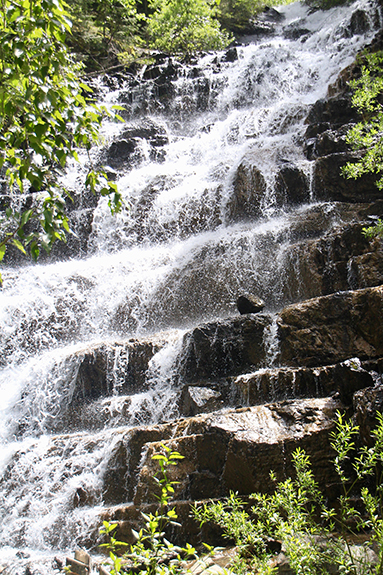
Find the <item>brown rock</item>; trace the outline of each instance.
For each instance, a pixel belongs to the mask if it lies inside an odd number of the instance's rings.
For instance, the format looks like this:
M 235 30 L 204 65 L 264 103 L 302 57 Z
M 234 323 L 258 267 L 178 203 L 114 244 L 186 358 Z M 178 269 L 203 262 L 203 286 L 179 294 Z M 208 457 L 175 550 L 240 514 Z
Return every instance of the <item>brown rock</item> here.
M 179 405 L 180 413 L 183 416 L 193 416 L 199 413 L 206 413 L 220 409 L 225 405 L 224 398 L 219 390 L 204 386 L 185 386 L 181 394 Z
M 363 444 L 370 446 L 373 446 L 373 439 L 370 432 L 376 427 L 378 421 L 377 418 L 377 413 L 383 413 L 383 388 L 382 377 L 381 372 L 376 374 L 376 381 L 375 385 L 357 392 L 354 397 L 354 419 L 360 428 L 359 434 Z
M 178 451 L 186 457 L 171 472 L 171 479 L 179 482 L 175 487 L 175 498 L 196 500 L 206 497 L 221 497 L 227 495 L 230 490 L 237 491 L 241 494 L 249 494 L 255 491 L 271 491 L 274 485 L 269 476 L 270 469 L 274 469 L 279 480 L 284 479 L 292 472 L 291 461 L 291 454 L 298 445 L 304 448 L 312 459 L 316 476 L 323 486 L 335 481 L 328 441 L 328 432 L 332 427 L 335 410 L 340 408 L 341 404 L 333 399 L 323 398 L 290 401 L 234 410 L 228 412 L 197 416 L 176 430 L 172 439 L 164 442 L 170 449 Z M 140 470 L 134 501 L 136 505 L 153 500 L 152 492 L 155 487 L 152 477 L 157 467 L 151 456 L 161 448 L 160 444 L 151 444 L 145 456 L 145 461 Z
M 348 162 L 354 162 L 358 160 L 358 156 L 350 153 L 337 153 L 319 158 L 315 163 L 313 178 L 313 188 L 316 199 L 322 201 L 331 200 L 335 201 L 358 202 L 375 201 L 381 197 L 381 193 L 376 184 L 377 176 L 374 174 L 365 174 L 356 180 L 344 178 L 341 174 L 341 168 Z
M 362 364 L 357 357 L 338 364 L 313 368 L 304 367 L 294 368 L 266 368 L 250 374 L 240 376 L 234 379 L 234 385 L 238 388 L 239 401 L 246 405 L 258 405 L 266 402 L 308 397 L 323 397 L 338 394 L 343 404 L 351 405 L 355 391 L 374 385 L 375 371 L 378 367 L 377 362 Z
M 77 353 L 81 360 L 72 401 L 77 404 L 82 401 L 112 395 L 113 391 L 118 391 L 119 393 L 141 391 L 145 385 L 145 377 L 149 362 L 155 353 L 164 345 L 164 341 L 150 341 L 131 339 L 125 342 L 121 341 L 114 344 L 106 344 L 96 345 L 86 351 Z
M 319 366 L 342 361 L 348 358 L 357 357 L 365 359 L 383 356 L 383 287 L 377 287 L 345 292 L 336 293 L 331 295 L 313 299 L 286 307 L 279 316 L 278 325 L 281 347 L 280 360 L 282 364 L 293 365 Z
M 310 197 L 308 180 L 303 172 L 296 166 L 288 162 L 283 165 L 279 170 L 276 177 L 275 186 L 275 190 L 278 200 L 278 205 L 293 205 L 308 202 Z

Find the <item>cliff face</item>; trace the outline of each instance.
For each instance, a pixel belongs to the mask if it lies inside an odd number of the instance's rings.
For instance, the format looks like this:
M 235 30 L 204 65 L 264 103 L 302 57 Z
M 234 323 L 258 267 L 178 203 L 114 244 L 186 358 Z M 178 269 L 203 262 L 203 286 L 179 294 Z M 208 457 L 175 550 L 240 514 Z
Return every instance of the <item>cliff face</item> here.
M 122 441 L 115 458 L 117 474 L 106 488 L 114 507 L 103 514 L 104 518 L 120 520 L 121 534 L 129 538 L 129 523 L 135 519 L 135 506 L 150 503 L 154 465 L 150 458 L 162 442 L 186 456 L 175 472 L 178 483 L 175 495 L 179 513 L 185 515 L 183 508 L 192 500 L 225 496 L 231 489 L 242 494 L 271 489 L 269 470 L 274 469 L 281 480 L 291 472 L 290 454 L 298 446 L 304 447 L 312 460 L 315 474 L 325 492 L 335 480 L 328 437 L 335 411 L 341 409 L 354 414 L 361 427 L 361 437 L 368 442 L 376 411 L 382 409 L 383 325 L 383 253 L 381 241 L 366 239 L 361 230 L 382 213 L 383 201 L 371 175 L 356 181 L 341 178 L 340 167 L 357 156 L 346 145 L 345 134 L 358 117 L 352 106 L 347 80 L 359 73 L 358 66 L 352 65 L 341 73 L 336 83 L 328 88 L 328 97 L 313 105 L 306 120 L 307 127 L 303 143 L 307 158 L 312 162 L 313 191 L 315 199 L 336 202 L 340 223 L 327 230 L 324 210 L 317 206 L 292 229 L 297 241 L 289 246 L 289 259 L 294 261 L 293 281 L 299 275 L 301 301 L 288 305 L 277 314 L 259 313 L 202 325 L 185 334 L 180 357 L 178 404 L 183 419 L 142 431 L 151 436 L 141 456 L 129 457 L 129 463 L 141 461 L 138 467 L 128 468 L 126 455 L 121 456 L 121 449 L 131 454 L 143 448 L 138 432 Z M 233 221 L 257 217 L 266 187 L 255 157 L 247 154 L 239 165 L 234 181 L 235 193 L 228 211 Z M 276 183 L 281 204 L 296 205 L 309 200 L 309 186 L 305 174 L 295 165 L 281 163 Z M 122 507 L 118 487 L 126 477 L 130 478 L 130 495 L 134 504 Z M 274 332 L 274 364 L 270 368 L 270 335 Z M 196 529 L 186 520 L 187 536 L 191 537 Z M 372 50 L 382 41 L 379 35 L 373 45 Z
M 2 364 L 13 361 L 15 339 L 23 353 L 43 353 L 53 341 L 56 348 L 69 344 L 84 332 L 91 343 L 62 353 L 47 376 L 39 371 L 40 388 L 30 380 L 7 421 L 15 439 L 30 442 L 10 457 L 2 481 L 6 517 L 12 516 L 7 499 L 10 492 L 22 510 L 19 531 L 12 530 L 12 544 L 25 546 L 23 520 L 29 516 L 31 486 L 39 482 L 40 464 L 50 457 L 49 471 L 44 478 L 50 498 L 65 485 L 61 516 L 46 527 L 43 533 L 63 549 L 74 543 L 93 545 L 96 534 L 72 527 L 84 511 L 95 508 L 98 522 L 104 519 L 119 522 L 119 537 L 131 540 L 131 526 L 138 524 L 138 508 L 153 505 L 153 455 L 164 444 L 186 456 L 172 472 L 177 483 L 174 502 L 183 527 L 172 535 L 179 541 L 197 541 L 201 534 L 189 516 L 190 504 L 195 500 L 223 497 L 231 490 L 243 495 L 273 489 L 269 473 L 272 468 L 280 481 L 291 474 L 291 453 L 298 447 L 304 448 L 312 461 L 314 473 L 329 500 L 333 497 L 334 473 L 329 437 L 337 409 L 347 411 L 361 426 L 361 441 L 368 443 L 376 412 L 383 409 L 383 248 L 380 240 L 366 238 L 361 231 L 383 213 L 383 201 L 371 175 L 356 181 L 341 178 L 340 167 L 357 156 L 346 146 L 345 133 L 358 118 L 352 106 L 347 81 L 359 71 L 351 64 L 328 89 L 328 95 L 309 108 L 298 103 L 277 125 L 282 135 L 293 130 L 297 119 L 300 127 L 293 139 L 300 153 L 287 156 L 251 144 L 231 167 L 230 196 L 221 181 L 229 169 L 223 160 L 206 179 L 202 196 L 192 195 L 187 207 L 182 198 L 170 209 L 161 194 L 176 195 L 180 173 L 156 174 L 132 201 L 120 227 L 116 226 L 105 240 L 110 263 L 108 293 L 104 300 L 97 281 L 102 269 L 82 274 L 81 264 L 65 276 L 69 291 L 56 291 L 45 315 L 26 313 L 14 331 L 11 324 L 4 330 Z M 161 55 L 141 75 L 109 77 L 110 85 L 127 83 L 126 109 L 167 110 L 175 127 L 186 110 L 205 114 L 218 92 L 220 67 L 237 60 L 236 47 L 210 62 L 211 83 L 202 74 L 197 61 L 188 68 Z M 111 174 L 155 160 L 157 168 L 164 163 L 171 137 L 158 120 L 147 118 L 140 127 L 126 127 L 100 153 L 99 162 L 108 162 Z M 93 197 L 78 193 L 73 204 L 78 226 L 65 257 L 95 254 L 94 235 L 101 217 Z M 259 224 L 273 180 L 273 209 L 283 209 L 290 226 L 268 229 L 255 244 L 246 237 Z M 266 302 L 261 312 L 240 315 L 234 305 L 238 285 Z M 145 249 L 152 238 L 161 271 L 176 257 L 179 263 L 156 284 L 148 272 Z M 142 267 L 133 282 L 122 283 L 114 268 L 121 267 L 127 277 L 134 266 L 127 251 L 114 261 L 114 253 L 131 242 Z M 174 99 L 176 80 L 192 78 L 195 90 Z M 224 222 L 235 230 L 232 236 L 210 239 Z M 265 167 L 265 155 L 274 154 L 277 168 L 271 177 Z M 152 100 L 133 98 L 149 81 Z M 201 138 L 211 130 L 207 114 L 199 128 Z M 263 81 L 257 67 L 247 79 L 257 85 Z M 189 241 L 190 253 L 180 248 L 173 238 Z M 234 125 L 228 135 L 235 141 L 242 126 Z M 234 262 L 232 245 L 238 252 L 251 254 Z M 193 234 L 206 234 L 206 243 L 194 243 Z M 295 32 L 302 41 L 312 32 L 304 29 Z M 203 533 L 203 538 L 214 543 L 217 533 Z M 243 237 L 235 236 L 236 226 L 245 225 Z M 43 337 L 36 338 L 44 321 L 48 325 Z M 226 265 L 218 283 L 217 276 L 224 260 Z M 201 160 L 196 151 L 192 170 Z M 37 413 L 37 402 L 42 401 L 42 415 Z M 199 317 L 222 318 L 197 322 Z M 257 137 L 247 131 L 243 140 Z M 154 283 L 144 295 L 143 286 Z M 379 35 L 371 49 L 381 44 Z M 153 205 L 162 208 L 153 216 Z M 359 33 L 347 28 L 345 34 Z M 177 144 L 183 147 L 183 134 Z

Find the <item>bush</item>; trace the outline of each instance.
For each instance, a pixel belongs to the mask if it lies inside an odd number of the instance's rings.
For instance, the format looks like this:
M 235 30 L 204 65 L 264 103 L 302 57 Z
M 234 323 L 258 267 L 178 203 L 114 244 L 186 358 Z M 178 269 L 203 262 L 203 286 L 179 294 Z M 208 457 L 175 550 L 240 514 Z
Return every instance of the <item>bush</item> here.
M 194 508 L 194 515 L 201 525 L 211 520 L 220 525 L 227 537 L 235 542 L 240 552 L 233 567 L 235 572 L 247 572 L 254 569 L 261 574 L 270 573 L 270 540 L 280 541 L 289 560 L 290 566 L 296 574 L 315 575 L 336 569 L 338 573 L 362 574 L 373 573 L 381 575 L 383 571 L 382 466 L 383 458 L 383 415 L 378 415 L 378 427 L 371 432 L 375 442 L 371 448 L 362 447 L 356 455 L 354 438 L 359 429 L 339 413 L 331 444 L 335 452 L 334 465 L 340 481 L 342 493 L 338 501 L 338 509 L 328 508 L 313 475 L 308 457 L 303 450 L 297 449 L 293 455 L 295 478 L 289 478 L 282 482 L 276 483 L 275 492 L 271 495 L 257 493 L 249 497 L 253 503 L 251 510 L 247 511 L 243 502 L 233 493 L 224 502 L 213 502 Z M 350 536 L 361 532 L 369 533 L 368 543 L 357 551 L 350 543 Z M 374 569 L 370 561 L 369 548 L 374 542 L 378 550 L 378 562 Z M 356 488 L 358 488 L 359 498 L 364 505 L 363 515 L 354 504 Z M 361 481 L 375 475 L 375 485 L 373 489 L 361 485 Z M 271 477 L 275 482 L 275 475 L 271 471 Z
M 177 53 L 190 54 L 198 51 L 222 49 L 230 42 L 230 36 L 220 28 L 220 24 L 216 18 L 216 6 L 214 1 L 208 0 L 152 0 L 150 5 L 153 12 L 147 22 L 147 29 L 151 46 L 167 53 Z

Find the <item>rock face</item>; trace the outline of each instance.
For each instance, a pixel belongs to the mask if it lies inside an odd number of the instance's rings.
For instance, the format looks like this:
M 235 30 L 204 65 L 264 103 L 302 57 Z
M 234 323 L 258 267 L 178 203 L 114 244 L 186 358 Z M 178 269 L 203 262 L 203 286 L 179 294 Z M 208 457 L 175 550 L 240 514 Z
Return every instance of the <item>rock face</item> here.
M 258 316 L 245 317 L 223 322 L 216 322 L 199 326 L 184 337 L 183 352 L 180 362 L 179 372 L 183 381 L 189 383 L 204 380 L 211 380 L 241 373 L 261 365 L 265 359 L 266 353 L 264 342 L 264 331 L 271 323 L 271 317 L 267 315 L 256 315 Z
M 153 121 L 145 120 L 138 126 L 133 126 L 124 130 L 119 136 L 117 140 L 112 143 L 106 152 L 105 157 L 107 164 L 116 169 L 121 169 L 127 166 L 131 166 L 143 159 L 144 153 L 142 143 L 146 143 L 149 147 L 149 159 L 157 161 L 163 159 L 164 155 L 163 146 L 168 143 L 168 137 L 163 127 L 156 125 Z
M 316 476 L 328 496 L 333 492 L 327 487 L 335 481 L 328 436 L 336 409 L 347 409 L 361 426 L 360 442 L 371 443 L 371 430 L 376 422 L 376 412 L 382 410 L 383 334 L 383 254 L 381 241 L 367 239 L 362 232 L 382 211 L 380 195 L 371 176 L 354 182 L 340 177 L 340 168 L 345 162 L 357 159 L 346 143 L 346 132 L 359 117 L 351 105 L 347 81 L 360 72 L 355 64 L 341 74 L 337 82 L 329 88 L 329 98 L 318 101 L 308 115 L 304 146 L 306 155 L 313 167 L 312 191 L 317 199 L 336 201 L 344 222 L 332 227 L 325 213 L 313 210 L 309 219 L 292 227 L 290 233 L 295 242 L 286 250 L 287 273 L 291 274 L 290 289 L 297 301 L 276 314 L 259 314 L 201 325 L 185 334 L 179 357 L 179 412 L 186 418 L 162 426 L 144 430 L 144 444 L 139 433 L 128 442 L 135 468 L 127 469 L 127 456 L 116 453 L 114 468 L 119 477 L 135 477 L 127 495 L 133 502 L 126 506 L 120 505 L 121 497 L 110 496 L 109 503 L 114 506 L 104 512 L 103 517 L 119 521 L 120 533 L 129 540 L 129 525 L 137 521 L 137 506 L 152 504 L 154 463 L 150 458 L 160 447 L 160 441 L 187 456 L 173 471 L 177 484 L 175 505 L 189 536 L 198 538 L 198 531 L 187 518 L 191 500 L 225 496 L 230 489 L 245 494 L 273 489 L 267 476 L 271 467 L 280 479 L 289 475 L 291 451 L 299 444 L 310 454 Z M 239 164 L 233 179 L 233 196 L 227 206 L 228 219 L 233 222 L 257 218 L 261 213 L 267 186 L 257 155 L 248 153 Z M 306 202 L 310 192 L 307 178 L 298 165 L 282 162 L 275 179 L 278 203 L 291 205 Z M 359 33 L 366 25 L 363 14 L 354 13 L 349 33 Z M 309 31 L 293 29 L 285 32 L 295 38 L 303 36 Z M 254 309 L 237 307 L 241 313 L 254 313 Z M 145 444 L 144 456 L 139 465 L 139 455 Z
M 133 505 L 113 507 L 103 513 L 103 519 L 119 521 L 122 536 L 130 539 L 129 527 L 137 516 L 136 507 L 155 501 L 156 486 L 152 478 L 157 468 L 151 456 L 161 450 L 161 442 L 172 450 L 177 450 L 186 457 L 171 472 L 171 479 L 178 482 L 175 486 L 175 501 L 187 502 L 209 498 L 221 497 L 231 490 L 237 490 L 240 485 L 241 494 L 249 494 L 255 491 L 270 491 L 273 487 L 269 474 L 270 469 L 274 469 L 278 478 L 282 479 L 291 473 L 291 454 L 298 445 L 304 447 L 313 461 L 317 479 L 321 484 L 330 485 L 335 480 L 328 440 L 328 430 L 332 428 L 332 417 L 341 404 L 332 398 L 288 401 L 283 403 L 244 408 L 210 416 L 202 415 L 145 431 L 144 436 L 147 440 L 144 462 L 136 473 L 127 466 L 132 459 L 122 455 L 119 447 L 114 457 L 114 473 L 104 485 L 112 506 L 121 501 L 121 494 L 111 488 L 124 484 L 123 478 L 134 477 Z M 183 528 L 176 533 L 178 542 L 198 535 L 198 529 L 186 521 Z M 130 453 L 135 454 L 142 446 L 141 440 L 136 446 L 133 436 L 129 442 L 126 435 L 121 441 L 129 444 Z
M 340 292 L 320 298 L 316 298 L 285 308 L 279 316 L 278 325 L 281 344 L 280 360 L 283 364 L 315 366 L 341 361 L 354 356 L 364 359 L 376 358 L 383 355 L 383 286 L 347 292 Z

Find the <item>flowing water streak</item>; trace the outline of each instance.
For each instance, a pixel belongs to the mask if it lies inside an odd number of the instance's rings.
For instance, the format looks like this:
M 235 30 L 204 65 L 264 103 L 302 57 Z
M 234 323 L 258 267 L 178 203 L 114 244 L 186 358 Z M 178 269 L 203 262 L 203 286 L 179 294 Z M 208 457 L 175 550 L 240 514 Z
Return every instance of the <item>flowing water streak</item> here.
M 290 229 L 305 212 L 316 208 L 308 205 L 293 211 L 277 204 L 274 185 L 281 160 L 299 166 L 310 181 L 311 165 L 304 156 L 298 142 L 305 129 L 304 120 L 310 105 L 326 94 L 327 86 L 373 35 L 373 30 L 365 34 L 349 34 L 351 11 L 374 5 L 367 0 L 358 0 L 351 6 L 313 13 L 299 4 L 279 8 L 286 18 L 280 25 L 282 34 L 238 48 L 238 61 L 226 62 L 221 54 L 202 57 L 192 75 L 187 65 L 174 83 L 174 98 L 165 104 L 148 98 L 144 82 L 138 86 L 137 93 L 124 95 L 124 87 L 106 93 L 107 105 L 132 96 L 127 125 L 133 127 L 142 122 L 136 111 L 145 109 L 146 117 L 167 140 L 155 162 L 151 160 L 151 152 L 144 137 L 138 144 L 135 162 L 117 175 L 122 193 L 131 207 L 113 220 L 104 201 L 100 202 L 95 212 L 91 237 L 92 253 L 87 258 L 52 264 L 5 270 L 0 306 L 1 339 L 0 343 L 1 439 L 2 480 L 0 485 L 1 539 L 4 544 L 0 557 L 9 557 L 17 573 L 16 552 L 43 553 L 71 548 L 90 531 L 102 501 L 102 487 L 107 464 L 125 426 L 176 416 L 173 369 L 185 329 L 202 321 L 236 314 L 235 300 L 240 291 L 255 291 L 266 300 L 269 311 L 305 295 L 299 284 L 294 293 L 288 285 L 284 268 L 292 242 Z M 112 396 L 101 400 L 114 428 L 75 433 L 68 428 L 62 436 L 49 434 L 51 423 L 64 415 L 83 354 L 99 341 L 109 344 L 134 336 L 145 336 L 159 330 L 169 330 L 168 343 L 151 359 L 147 392 L 120 397 L 121 374 L 128 358 L 122 348 L 111 358 L 109 375 Z M 267 183 L 258 220 L 232 223 L 229 217 L 236 171 L 245 156 L 251 156 Z M 104 132 L 107 146 L 127 126 L 105 123 Z M 292 26 L 306 28 L 306 35 L 292 41 L 287 33 Z M 321 207 L 331 226 L 336 216 L 336 209 L 329 205 Z M 67 176 L 68 185 L 76 187 L 79 174 L 74 168 Z M 275 335 L 271 329 L 269 360 L 275 362 Z M 206 99 L 199 87 L 208 87 Z

